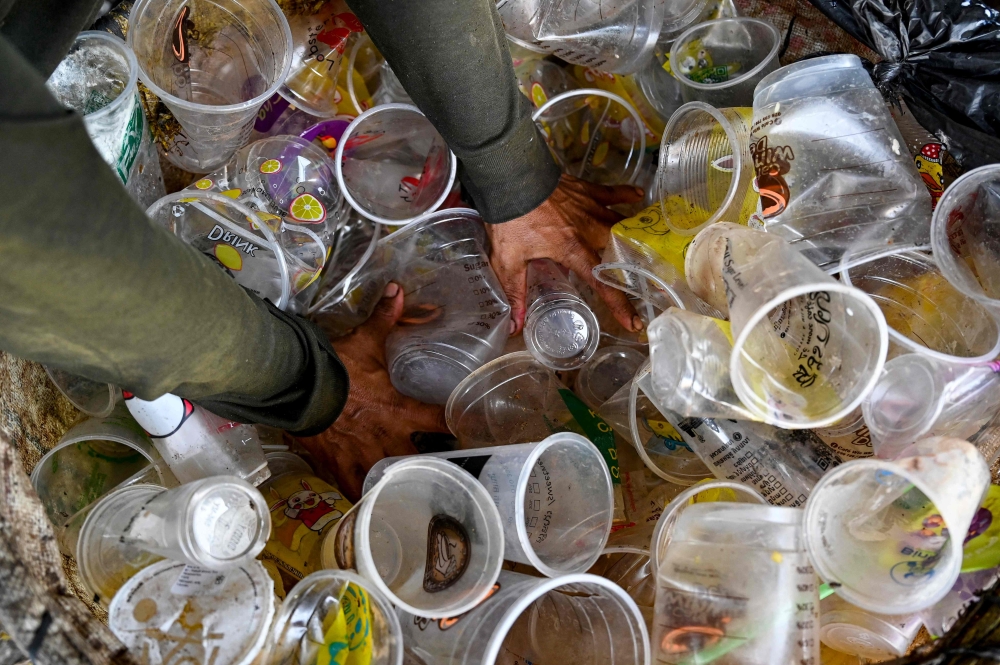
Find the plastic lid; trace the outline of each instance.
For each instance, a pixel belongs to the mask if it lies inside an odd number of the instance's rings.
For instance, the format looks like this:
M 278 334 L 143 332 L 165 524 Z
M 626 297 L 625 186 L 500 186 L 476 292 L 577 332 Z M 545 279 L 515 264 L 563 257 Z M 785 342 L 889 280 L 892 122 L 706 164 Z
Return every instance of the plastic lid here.
M 875 438 L 907 439 L 914 440 L 929 429 L 943 408 L 937 375 L 929 360 L 917 354 L 908 354 L 894 359 L 886 363 L 883 373 L 863 405 L 864 418 Z

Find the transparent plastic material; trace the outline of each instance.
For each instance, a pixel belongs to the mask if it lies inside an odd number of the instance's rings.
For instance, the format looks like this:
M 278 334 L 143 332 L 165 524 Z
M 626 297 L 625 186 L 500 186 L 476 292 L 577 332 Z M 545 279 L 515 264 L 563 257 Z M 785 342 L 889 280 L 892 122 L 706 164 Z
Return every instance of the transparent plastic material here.
M 351 103 L 355 112 L 359 114 L 371 108 L 375 104 L 371 94 L 379 90 L 381 77 L 385 64 L 384 59 L 375 47 L 366 33 L 362 33 L 351 37 L 346 71 L 342 77 Z
M 903 656 L 907 653 L 922 624 L 920 616 L 916 614 L 890 616 L 877 614 L 854 607 L 836 595 L 831 595 L 820 602 L 820 626 L 819 635 L 822 642 L 835 650 L 875 661 L 887 660 Z
M 537 39 L 534 35 L 533 26 L 537 21 L 539 5 L 539 0 L 498 0 L 496 6 L 509 42 L 521 48 L 540 54 L 554 54 L 557 49 L 554 45 Z M 564 47 L 557 50 L 571 54 L 575 52 L 570 48 Z
M 719 221 L 746 224 L 752 220 L 759 207 L 760 198 L 754 189 L 755 174 L 750 149 L 750 125 L 752 112 L 750 108 L 714 108 L 702 102 L 691 102 L 677 109 L 668 122 L 662 138 L 657 175 L 657 188 L 664 221 L 671 231 L 684 235 L 694 235 L 704 227 Z
M 604 185 L 635 184 L 643 169 L 646 145 L 645 130 L 641 117 L 630 103 L 616 94 L 595 88 L 567 91 L 550 99 L 534 112 L 532 118 L 542 133 L 556 161 L 564 172 L 582 179 Z
M 84 116 L 84 123 L 91 140 L 103 158 L 123 182 L 133 199 L 145 208 L 166 193 L 158 157 L 140 101 L 137 88 L 139 69 L 135 54 L 119 37 L 100 31 L 84 31 L 79 34 L 65 57 L 48 79 L 47 86 L 59 102 L 72 108 Z
M 500 570 L 503 558 L 504 540 L 501 518 L 489 493 L 472 475 L 453 464 L 436 458 L 423 456 L 401 461 L 388 468 L 382 477 L 341 520 L 336 530 L 327 535 L 322 546 L 323 568 L 346 570 L 353 569 L 370 581 L 399 608 L 422 617 L 437 618 L 457 615 L 467 611 L 488 596 Z
M 393 386 L 403 394 L 428 403 L 444 404 L 455 387 L 472 372 L 500 355 L 509 335 L 510 308 L 497 278 L 490 266 L 485 231 L 477 212 L 465 209 L 451 209 L 428 215 L 382 240 L 394 263 L 391 279 L 402 288 L 404 295 L 403 313 L 398 325 L 389 335 L 386 342 L 386 360 Z
M 655 53 L 632 77 L 648 103 L 659 117 L 664 120 L 669 119 L 676 110 L 684 104 L 681 92 L 681 83 L 669 72 L 665 70 L 663 66 L 665 60 L 658 48 Z
M 290 272 L 287 258 L 270 226 L 263 221 L 259 213 L 218 192 L 183 190 L 161 198 L 146 211 L 148 217 L 209 258 L 239 284 L 261 298 L 269 300 L 281 310 L 289 304 L 291 292 Z
M 209 172 L 222 165 L 248 140 L 260 108 L 285 81 L 291 65 L 292 37 L 286 18 L 274 0 L 139 0 L 129 14 L 128 44 L 135 52 L 143 82 L 168 107 L 176 122 L 171 134 L 165 136 L 167 158 L 182 169 L 197 173 Z
M 955 363 L 976 364 L 988 362 L 1000 355 L 1000 325 L 992 312 L 977 300 L 962 293 L 948 282 L 932 257 L 922 252 L 909 250 L 891 250 L 872 257 L 861 264 L 840 272 L 841 281 L 867 292 L 883 311 L 889 327 L 890 351 L 921 353 L 934 359 Z M 845 254 L 841 262 L 847 265 L 853 263 L 851 254 Z
M 630 383 L 638 370 L 646 360 L 645 354 L 633 347 L 612 345 L 600 348 L 595 354 L 580 370 L 574 385 L 574 391 L 591 409 L 598 409 L 624 387 Z
M 888 339 L 886 320 L 876 303 L 862 290 L 837 282 L 779 237 L 734 224 L 718 223 L 701 231 L 687 251 L 686 272 L 690 289 L 713 304 L 725 297 L 734 341 L 730 364 L 731 382 L 742 403 L 762 420 L 787 428 L 822 427 L 836 422 L 854 410 L 874 386 L 887 355 Z
M 647 630 L 652 626 L 655 598 L 655 580 L 648 550 L 640 550 L 630 547 L 618 547 L 609 545 L 587 573 L 605 578 L 621 587 L 632 599 L 636 604 L 643 617 Z
M 813 430 L 815 434 L 844 460 L 872 457 L 874 453 L 871 434 L 863 416 L 862 408 L 860 404 L 853 412 L 831 425 Z
M 371 583 L 353 572 L 327 570 L 314 573 L 299 581 L 284 599 L 271 627 L 267 648 L 262 665 L 308 665 L 318 662 L 337 662 L 323 660 L 322 651 L 337 656 L 347 651 L 366 665 L 402 665 L 404 652 L 400 623 L 389 599 Z
M 341 191 L 352 207 L 365 217 L 386 225 L 402 225 L 439 208 L 450 192 L 456 176 L 457 160 L 443 139 L 430 122 L 415 106 L 391 103 L 372 108 L 356 118 L 347 129 L 338 145 L 335 157 L 336 175 Z
M 527 264 L 527 310 L 524 326 L 524 339 L 527 349 L 541 364 L 556 370 L 570 370 L 579 368 L 589 360 L 597 349 L 600 337 L 599 324 L 597 318 L 569 280 L 568 271 L 550 259 L 535 259 Z
M 565 432 L 552 435 L 541 442 L 429 454 L 458 465 L 476 477 L 490 494 L 499 511 L 504 528 L 504 559 L 527 564 L 550 577 L 587 571 L 601 553 L 609 536 L 613 518 L 614 500 L 611 478 L 600 451 L 588 440 L 578 434 Z M 409 457 L 390 457 L 380 461 L 370 470 L 365 482 L 365 490 L 372 488 L 391 465 Z
M 396 75 L 386 61 L 382 61 L 379 79 L 379 85 L 373 94 L 372 98 L 375 105 L 382 105 L 394 103 L 413 105 L 413 102 L 404 88 Z
M 942 637 L 958 622 L 966 608 L 979 600 L 984 594 L 998 579 L 998 569 L 993 569 L 960 574 L 956 582 L 942 600 L 930 607 L 922 610 L 919 614 L 924 625 L 931 637 L 935 639 Z
M 949 436 L 965 440 L 980 430 L 1000 410 L 1000 376 L 995 365 L 971 366 L 945 362 L 919 354 L 904 354 L 889 361 L 871 393 L 862 404 L 862 410 L 872 436 L 876 456 L 892 460 L 912 442 L 931 436 Z
M 656 601 L 652 642 L 658 663 L 706 663 L 715 661 L 765 665 L 776 663 L 819 662 L 819 584 L 808 558 L 801 531 L 802 513 L 800 509 L 712 501 L 687 507 L 677 518 L 669 544 L 663 551 L 657 569 Z
M 991 479 L 986 464 L 973 445 L 957 439 L 937 437 L 919 441 L 895 461 L 871 460 L 852 460 L 825 475 L 815 488 L 806 506 L 805 532 L 811 560 L 821 578 L 836 588 L 836 592 L 846 601 L 868 611 L 885 614 L 905 614 L 929 607 L 945 596 L 957 578 L 962 564 L 962 544 Z
M 439 665 L 488 665 L 511 662 L 554 663 L 600 663 L 604 665 L 650 665 L 649 635 L 639 608 L 624 590 L 609 580 L 589 574 L 566 575 L 555 579 L 538 578 L 503 570 L 489 597 L 463 616 L 428 622 L 401 611 L 399 615 L 407 650 L 421 662 Z
M 548 60 L 531 59 L 523 61 L 514 68 L 519 90 L 529 98 L 535 108 L 540 108 L 550 99 L 568 91 L 579 88 L 575 80 L 569 76 L 564 68 Z
M 58 390 L 78 409 L 88 415 L 99 418 L 110 415 L 121 398 L 121 390 L 112 384 L 96 382 L 58 369 L 46 366 L 45 370 L 49 378 Z
M 804 60 L 782 68 L 762 80 L 755 91 L 751 142 L 766 231 L 784 238 L 821 268 L 834 267 L 847 250 L 861 259 L 866 251 L 879 251 L 890 246 L 920 246 L 929 242 L 930 196 L 884 100 L 856 55 L 841 54 Z
M 740 17 L 713 20 L 696 25 L 682 34 L 674 41 L 670 51 L 670 68 L 682 85 L 681 90 L 684 101 L 701 101 L 718 108 L 749 107 L 754 99 L 754 89 L 765 76 L 777 69 L 781 38 L 776 28 L 768 22 L 753 18 Z

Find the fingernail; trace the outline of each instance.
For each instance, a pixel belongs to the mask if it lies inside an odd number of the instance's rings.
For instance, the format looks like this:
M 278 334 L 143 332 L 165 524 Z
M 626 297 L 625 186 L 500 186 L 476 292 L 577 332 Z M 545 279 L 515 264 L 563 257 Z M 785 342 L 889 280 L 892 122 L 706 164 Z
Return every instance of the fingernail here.
M 509 323 L 509 335 L 513 335 L 516 329 L 516 322 L 512 319 Z
M 392 298 L 396 296 L 399 291 L 399 285 L 395 283 L 390 283 L 386 287 L 384 291 L 383 297 L 388 298 Z
M 639 187 L 634 187 L 636 194 L 640 196 L 644 196 L 645 193 L 643 189 Z
M 644 326 L 642 319 L 637 315 L 632 316 L 632 325 L 634 331 L 641 331 Z

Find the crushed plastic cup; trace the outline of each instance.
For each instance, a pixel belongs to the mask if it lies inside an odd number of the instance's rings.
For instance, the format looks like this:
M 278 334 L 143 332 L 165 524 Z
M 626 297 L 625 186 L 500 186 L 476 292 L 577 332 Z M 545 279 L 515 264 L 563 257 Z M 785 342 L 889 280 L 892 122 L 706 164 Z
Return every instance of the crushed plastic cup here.
M 439 208 L 450 192 L 456 176 L 457 160 L 433 125 L 414 105 L 391 103 L 375 107 L 358 116 L 345 131 L 337 147 L 335 158 L 335 172 L 342 193 L 352 207 L 365 217 L 380 223 L 395 226 L 403 225 Z
M 645 363 L 646 355 L 634 347 L 613 345 L 599 348 L 592 358 L 580 369 L 574 384 L 574 391 L 591 409 L 598 409 L 618 392 L 621 388 L 630 383 L 638 370 Z
M 79 34 L 65 57 L 48 79 L 47 86 L 59 102 L 72 108 L 84 116 L 84 124 L 94 146 L 126 187 L 130 194 L 142 207 L 146 207 L 166 193 L 157 153 L 139 97 L 137 87 L 139 69 L 135 54 L 120 38 L 102 31 L 84 31 Z
M 401 610 L 423 617 L 436 618 L 458 615 L 471 609 L 489 595 L 500 571 L 503 558 L 504 538 L 500 516 L 490 494 L 472 475 L 450 462 L 425 456 L 395 463 L 341 520 L 336 530 L 328 534 L 322 544 L 323 568 L 355 571 L 371 582 Z
M 670 68 L 682 85 L 682 95 L 685 101 L 701 101 L 718 108 L 747 107 L 753 103 L 755 86 L 768 74 L 779 68 L 778 60 L 782 37 L 771 23 L 756 18 L 738 17 L 713 20 L 696 25 L 677 37 L 670 50 Z
M 261 298 L 269 300 L 279 309 L 285 309 L 290 303 L 291 283 L 288 260 L 271 226 L 264 222 L 260 213 L 225 195 L 209 191 L 182 190 L 159 199 L 146 212 L 148 217 L 209 258 L 239 284 Z
M 896 249 L 868 257 L 863 263 L 841 270 L 840 277 L 845 284 L 856 286 L 870 295 L 883 311 L 889 327 L 890 356 L 902 352 L 913 352 L 950 363 L 981 364 L 1000 356 L 1000 324 L 992 311 L 981 303 L 952 286 L 938 267 L 934 257 L 920 251 Z M 851 254 L 845 253 L 842 262 L 845 266 L 853 263 Z
M 858 406 L 854 411 L 835 423 L 826 427 L 814 429 L 815 434 L 844 460 L 873 457 L 874 451 L 871 433 L 864 419 L 862 406 Z
M 491 590 L 490 596 L 466 614 L 433 621 L 423 621 L 404 610 L 399 613 L 406 650 L 422 662 L 440 665 L 489 665 L 498 662 L 570 663 L 600 663 L 608 665 L 650 665 L 649 636 L 640 610 L 626 592 L 615 583 L 598 576 L 582 573 L 551 579 L 539 578 L 504 570 Z
M 754 94 L 751 146 L 761 201 L 761 212 L 766 230 L 783 238 L 822 268 L 834 268 L 846 250 L 861 259 L 866 251 L 879 251 L 892 246 L 921 246 L 929 242 L 930 196 L 885 102 L 856 55 L 842 54 L 804 60 L 777 70 L 760 82 Z
M 962 563 L 962 544 L 990 482 L 989 470 L 977 449 L 967 442 L 941 436 L 918 441 L 894 461 L 869 459 L 849 461 L 825 475 L 815 487 L 805 508 L 805 536 L 813 566 L 822 579 L 832 585 L 844 600 L 864 610 L 884 614 L 907 614 L 931 606 L 946 595 L 958 577 Z
M 876 456 L 892 460 L 912 442 L 931 436 L 949 436 L 965 440 L 978 432 L 1000 410 L 1000 379 L 996 365 L 974 366 L 946 362 L 920 354 L 905 354 L 888 361 L 873 390 L 862 404 L 862 410 L 872 436 Z
M 595 183 L 608 185 L 635 184 L 643 171 L 646 145 L 644 124 L 640 115 L 630 103 L 618 95 L 596 88 L 585 88 L 565 92 L 550 99 L 533 113 L 532 118 L 542 133 L 556 161 L 565 173 Z
M 527 310 L 524 326 L 524 338 L 527 349 L 541 364 L 556 370 L 570 370 L 579 368 L 589 360 L 597 349 L 600 337 L 599 324 L 596 317 L 569 279 L 568 271 L 550 259 L 535 259 L 527 265 Z
M 109 416 L 121 398 L 121 391 L 118 387 L 111 384 L 92 381 L 83 377 L 51 367 L 45 366 L 46 373 L 53 384 L 77 409 L 90 416 L 99 418 Z
M 367 580 L 349 571 L 324 570 L 312 574 L 300 581 L 285 597 L 275 616 L 262 662 L 267 665 L 301 665 L 317 662 L 337 662 L 330 659 L 324 660 L 326 653 L 337 659 L 345 654 L 353 662 L 369 665 L 402 665 L 404 656 L 403 640 L 399 620 L 389 598 Z
M 491 496 L 499 511 L 504 530 L 504 559 L 531 565 L 546 576 L 553 577 L 587 571 L 601 554 L 611 530 L 614 510 L 614 496 L 611 477 L 600 451 L 584 437 L 569 431 L 550 435 L 542 442 L 436 453 L 426 455 L 451 461 L 475 476 Z M 365 489 L 369 491 L 392 465 L 410 457 L 389 457 L 375 464 L 365 479 Z
M 880 615 L 857 608 L 834 594 L 820 601 L 820 622 L 819 637 L 824 644 L 838 651 L 873 661 L 882 661 L 905 656 L 923 623 L 919 614 L 897 615 Z
M 884 363 L 888 346 L 887 321 L 876 303 L 860 289 L 837 282 L 781 238 L 736 224 L 717 223 L 702 230 L 688 249 L 685 271 L 691 290 L 711 303 L 727 303 L 734 345 L 730 360 L 730 376 L 735 392 L 745 406 L 761 420 L 786 428 L 815 428 L 832 424 L 853 411 L 873 388 Z
M 657 175 L 657 186 L 664 223 L 671 231 L 684 236 L 694 235 L 710 224 L 721 221 L 743 224 L 756 223 L 755 215 L 761 199 L 754 189 L 755 172 L 750 151 L 750 128 L 752 108 L 715 108 L 703 102 L 690 102 L 677 109 L 670 118 L 662 137 Z

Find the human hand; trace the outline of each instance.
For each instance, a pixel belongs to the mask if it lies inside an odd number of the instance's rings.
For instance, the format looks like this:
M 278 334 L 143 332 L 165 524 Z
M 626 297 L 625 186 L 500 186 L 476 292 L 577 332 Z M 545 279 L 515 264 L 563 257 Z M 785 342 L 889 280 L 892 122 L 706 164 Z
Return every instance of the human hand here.
M 512 335 L 521 332 L 526 314 L 527 265 L 532 259 L 549 258 L 571 270 L 592 286 L 607 304 L 611 312 L 626 330 L 639 331 L 643 324 L 623 292 L 600 283 L 593 277 L 592 269 L 600 263 L 599 253 L 608 244 L 611 226 L 623 217 L 606 206 L 640 202 L 644 192 L 639 188 L 627 185 L 611 186 L 597 185 L 563 174 L 557 187 L 545 202 L 528 214 L 501 224 L 487 224 L 486 229 L 491 241 L 491 264 L 511 304 Z
M 411 440 L 412 432 L 448 432 L 442 406 L 424 404 L 397 392 L 390 382 L 385 356 L 386 338 L 400 317 L 403 309 L 403 293 L 397 284 L 389 283 L 383 298 L 368 321 L 346 336 L 332 341 L 333 345 L 348 374 L 350 385 L 344 410 L 331 427 L 317 436 L 298 439 L 317 463 L 317 471 L 323 476 L 332 476 L 340 490 L 353 502 L 360 498 L 365 476 L 374 464 L 385 457 L 418 454 Z

